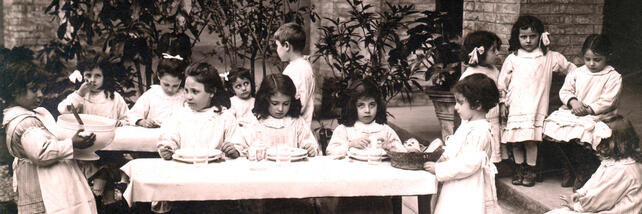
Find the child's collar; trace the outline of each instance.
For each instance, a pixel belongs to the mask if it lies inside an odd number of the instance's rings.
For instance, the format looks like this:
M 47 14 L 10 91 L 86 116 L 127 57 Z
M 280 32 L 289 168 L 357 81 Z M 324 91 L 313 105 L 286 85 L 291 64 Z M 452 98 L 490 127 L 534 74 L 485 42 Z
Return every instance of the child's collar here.
M 527 58 L 534 58 L 538 57 L 543 56 L 543 52 L 542 51 L 539 47 L 534 50 L 530 52 L 528 52 L 522 49 L 521 48 L 517 50 L 517 56 Z
M 367 124 L 364 123 L 359 121 L 356 121 L 353 127 L 361 132 L 366 133 L 373 133 L 381 131 L 383 128 L 384 127 L 383 124 L 376 123 L 376 121 L 372 121 L 371 123 Z
M 618 160 L 610 159 L 611 158 L 602 160 L 602 165 L 606 166 L 623 165 L 633 164 L 637 162 L 633 159 L 629 157 L 627 158 L 626 158 Z

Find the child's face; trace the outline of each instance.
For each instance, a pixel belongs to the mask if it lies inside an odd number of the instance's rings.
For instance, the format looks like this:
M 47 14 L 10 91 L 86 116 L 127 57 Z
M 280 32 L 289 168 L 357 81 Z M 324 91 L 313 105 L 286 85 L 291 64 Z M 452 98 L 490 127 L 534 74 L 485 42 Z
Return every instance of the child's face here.
M 498 60 L 497 49 L 497 45 L 495 44 L 493 44 L 486 53 L 486 56 L 484 62 L 485 65 L 495 65 Z
M 469 102 L 468 102 L 462 94 L 458 93 L 454 93 L 455 99 L 456 100 L 455 109 L 459 114 L 462 120 L 471 120 L 473 113 L 474 109 L 471 109 Z
M 594 53 L 593 53 L 590 49 L 585 52 L 583 59 L 585 64 L 591 72 L 598 72 L 604 69 L 604 68 L 607 64 L 607 60 L 606 56 L 601 55 Z
M 209 93 L 205 91 L 204 84 L 197 81 L 194 77 L 188 76 L 185 81 L 186 101 L 189 107 L 193 110 L 198 111 L 207 108 L 211 106 L 211 101 L 214 95 L 213 93 Z
M 518 36 L 521 48 L 522 49 L 528 52 L 530 52 L 538 48 L 539 43 L 540 39 L 540 34 L 532 30 L 532 28 L 527 28 L 529 29 L 520 29 L 519 32 L 519 36 Z
M 40 106 L 42 102 L 43 98 L 43 91 L 44 85 L 37 85 L 33 83 L 28 83 L 25 91 L 22 92 L 16 95 L 15 94 L 14 103 L 18 106 L 20 106 L 31 110 L 36 108 Z
M 285 44 L 281 44 L 280 41 L 276 40 L 275 39 L 275 43 L 277 47 L 277 53 L 280 59 L 285 62 L 285 61 L 289 61 L 289 47 L 287 43 Z
M 232 84 L 232 88 L 236 96 L 242 99 L 246 99 L 250 98 L 251 94 L 251 85 L 249 80 L 245 78 L 240 77 L 236 79 L 236 81 Z
M 102 91 L 101 87 L 102 87 L 104 79 L 103 73 L 101 69 L 99 68 L 93 68 L 93 69 L 89 71 L 85 71 L 83 74 L 83 79 L 87 82 L 87 86 L 89 86 L 91 92 L 96 93 Z
M 270 97 L 268 101 L 269 103 L 268 107 L 268 111 L 271 116 L 275 118 L 280 119 L 286 116 L 289 110 L 291 103 L 290 104 L 291 98 L 291 97 L 283 94 L 279 92 L 277 92 L 277 93 Z
M 165 74 L 167 75 L 163 75 L 160 79 L 160 83 L 161 87 L 166 94 L 170 96 L 171 96 L 177 93 L 180 87 L 181 80 L 177 77 L 170 75 Z
M 358 116 L 358 121 L 359 121 L 365 124 L 369 124 L 374 120 L 377 113 L 377 104 L 374 98 L 368 97 L 362 97 L 357 100 L 355 105 L 356 105 Z

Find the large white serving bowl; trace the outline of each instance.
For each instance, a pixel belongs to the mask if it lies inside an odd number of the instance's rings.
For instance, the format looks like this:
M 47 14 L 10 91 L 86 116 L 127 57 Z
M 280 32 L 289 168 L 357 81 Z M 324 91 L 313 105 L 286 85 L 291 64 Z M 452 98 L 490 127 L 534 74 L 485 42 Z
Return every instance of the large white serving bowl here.
M 73 114 L 63 114 L 58 117 L 57 122 L 59 128 L 58 139 L 70 139 L 79 129 L 83 129 L 87 132 L 91 132 L 96 135 L 96 139 L 94 143 L 91 147 L 84 149 L 74 149 L 74 159 L 81 160 L 97 160 L 100 158 L 94 152 L 107 146 L 113 141 L 115 133 L 115 128 L 116 120 L 111 119 L 94 115 L 84 114 L 79 114 L 84 124 L 83 126 L 79 125 Z

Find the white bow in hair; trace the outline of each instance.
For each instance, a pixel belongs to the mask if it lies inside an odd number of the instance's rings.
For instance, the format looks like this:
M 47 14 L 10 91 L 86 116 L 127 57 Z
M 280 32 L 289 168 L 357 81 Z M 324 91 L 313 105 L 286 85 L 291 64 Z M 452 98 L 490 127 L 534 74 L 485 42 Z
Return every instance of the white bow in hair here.
M 69 76 L 69 80 L 73 83 L 78 83 L 83 81 L 83 77 L 79 70 L 74 70 Z
M 219 76 L 225 80 L 223 81 L 229 81 L 228 77 L 229 73 L 230 72 L 225 72 L 223 73 L 219 73 Z
M 549 46 L 550 44 L 550 38 L 549 40 L 550 33 L 546 32 L 543 32 L 541 35 L 541 40 L 543 45 L 545 46 Z
M 174 56 L 167 53 L 162 53 L 162 57 L 165 59 L 174 59 L 181 60 L 182 62 L 183 58 L 179 55 Z
M 485 51 L 483 46 L 478 46 L 480 47 L 476 47 L 468 54 L 470 57 L 468 63 L 469 64 L 476 64 L 479 62 L 478 57 L 480 55 L 482 55 Z

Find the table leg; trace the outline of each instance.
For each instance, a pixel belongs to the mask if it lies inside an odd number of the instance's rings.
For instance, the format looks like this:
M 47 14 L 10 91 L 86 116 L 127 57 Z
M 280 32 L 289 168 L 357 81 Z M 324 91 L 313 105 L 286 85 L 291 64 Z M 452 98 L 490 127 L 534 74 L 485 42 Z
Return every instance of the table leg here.
M 430 214 L 431 212 L 431 203 L 430 205 L 431 199 L 431 195 L 419 195 L 418 198 L 418 214 Z
M 392 199 L 393 210 L 393 214 L 401 214 L 402 212 L 402 197 L 400 196 L 393 196 Z

